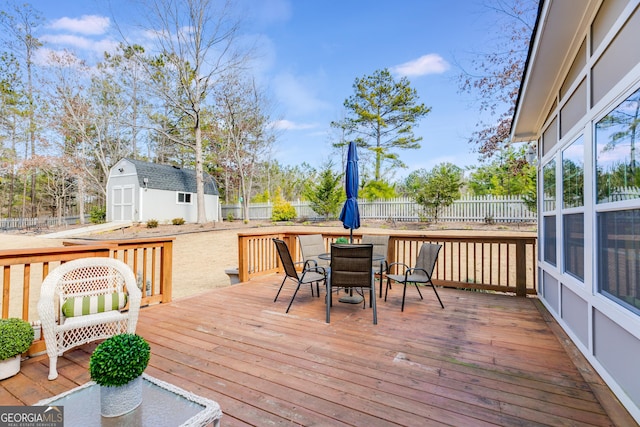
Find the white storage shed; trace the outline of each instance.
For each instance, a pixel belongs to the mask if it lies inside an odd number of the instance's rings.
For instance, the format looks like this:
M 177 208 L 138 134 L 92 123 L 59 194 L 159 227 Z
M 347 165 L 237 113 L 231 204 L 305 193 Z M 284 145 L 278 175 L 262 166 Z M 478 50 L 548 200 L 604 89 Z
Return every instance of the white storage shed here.
M 125 221 L 144 222 L 153 219 L 161 223 L 169 223 L 175 218 L 182 218 L 187 222 L 197 222 L 196 171 L 173 166 L 147 162 L 125 158 L 116 163 L 111 169 L 107 183 L 107 221 Z M 205 209 L 207 222 L 219 220 L 219 194 L 214 179 L 209 175 L 205 173 Z

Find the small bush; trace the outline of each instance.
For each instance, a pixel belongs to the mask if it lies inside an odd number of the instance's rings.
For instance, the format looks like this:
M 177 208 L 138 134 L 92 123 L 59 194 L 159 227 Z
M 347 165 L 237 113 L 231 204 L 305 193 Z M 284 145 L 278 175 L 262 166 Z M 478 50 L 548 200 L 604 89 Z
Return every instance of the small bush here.
M 226 218 L 228 222 L 233 222 L 235 218 L 234 217 L 233 213 L 229 212 L 227 215 L 227 218 Z
M 346 238 L 344 237 L 340 237 L 336 239 L 335 243 L 340 244 L 348 244 L 349 242 L 350 241 Z
M 34 334 L 33 327 L 27 322 L 18 318 L 10 318 L 6 319 L 0 319 L 0 361 L 13 357 L 28 350 L 34 338 Z
M 288 201 L 281 200 L 274 204 L 272 211 L 272 221 L 290 221 L 296 218 L 297 213 L 295 209 Z
M 147 224 L 147 228 L 157 228 L 158 226 L 158 220 L 152 219 L 148 219 L 146 223 Z
M 173 218 L 172 220 L 172 224 L 175 225 L 183 225 L 185 222 L 184 218 Z
M 90 211 L 90 222 L 94 224 L 101 224 L 106 222 L 106 208 L 102 207 L 100 207 L 94 206 Z

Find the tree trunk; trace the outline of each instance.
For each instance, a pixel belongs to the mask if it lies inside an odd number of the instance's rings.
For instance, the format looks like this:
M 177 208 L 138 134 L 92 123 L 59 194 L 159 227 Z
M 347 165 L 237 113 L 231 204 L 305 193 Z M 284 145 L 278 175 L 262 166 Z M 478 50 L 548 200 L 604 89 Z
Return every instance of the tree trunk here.
M 83 177 L 79 175 L 78 178 L 78 188 L 77 195 L 78 199 L 79 219 L 79 223 L 84 226 L 85 222 L 85 193 L 86 191 Z
M 203 174 L 204 170 L 203 165 L 202 139 L 201 130 L 198 119 L 196 121 L 195 132 L 196 146 L 195 150 L 196 164 L 196 180 L 197 202 L 197 224 L 205 224 L 207 221 L 205 205 L 204 188 L 204 181 Z

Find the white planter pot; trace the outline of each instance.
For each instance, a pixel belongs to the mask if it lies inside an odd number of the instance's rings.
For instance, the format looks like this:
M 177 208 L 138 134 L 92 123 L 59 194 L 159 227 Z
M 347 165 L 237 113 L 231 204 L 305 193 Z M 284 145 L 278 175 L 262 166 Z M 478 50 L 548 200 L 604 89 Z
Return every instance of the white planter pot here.
M 123 415 L 137 408 L 142 403 L 142 391 L 143 379 L 141 375 L 139 377 L 122 386 L 114 387 L 100 386 L 101 414 L 104 417 L 115 417 Z
M 19 354 L 13 357 L 0 361 L 0 380 L 8 378 L 15 375 L 20 371 L 21 355 Z

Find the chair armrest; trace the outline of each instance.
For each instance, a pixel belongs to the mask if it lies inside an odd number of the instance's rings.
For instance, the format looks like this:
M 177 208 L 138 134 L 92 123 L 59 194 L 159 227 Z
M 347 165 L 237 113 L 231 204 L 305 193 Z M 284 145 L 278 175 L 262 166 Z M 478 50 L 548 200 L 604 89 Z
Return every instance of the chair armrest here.
M 414 273 L 417 272 L 423 272 L 429 280 L 431 280 L 431 276 L 425 269 L 421 268 L 409 268 L 405 273 L 405 280 L 407 279 L 409 275 Z
M 386 271 L 390 271 L 392 267 L 396 265 L 401 266 L 403 267 L 405 271 L 410 268 L 408 265 L 400 262 L 395 262 L 387 265 Z
M 316 260 L 310 259 L 309 259 L 305 261 L 304 262 L 303 270 L 308 270 L 312 268 L 316 268 L 317 267 L 317 263 Z M 311 267 L 308 265 L 312 263 L 314 265 Z M 300 263 L 299 261 L 298 263 Z
M 389 264 L 387 260 L 385 259 L 380 263 L 381 265 L 381 269 L 380 273 L 383 273 L 389 271 Z
M 316 267 L 307 268 L 303 271 L 306 272 L 316 272 L 322 274 L 326 276 L 326 271 L 324 267 L 320 266 L 316 266 Z

